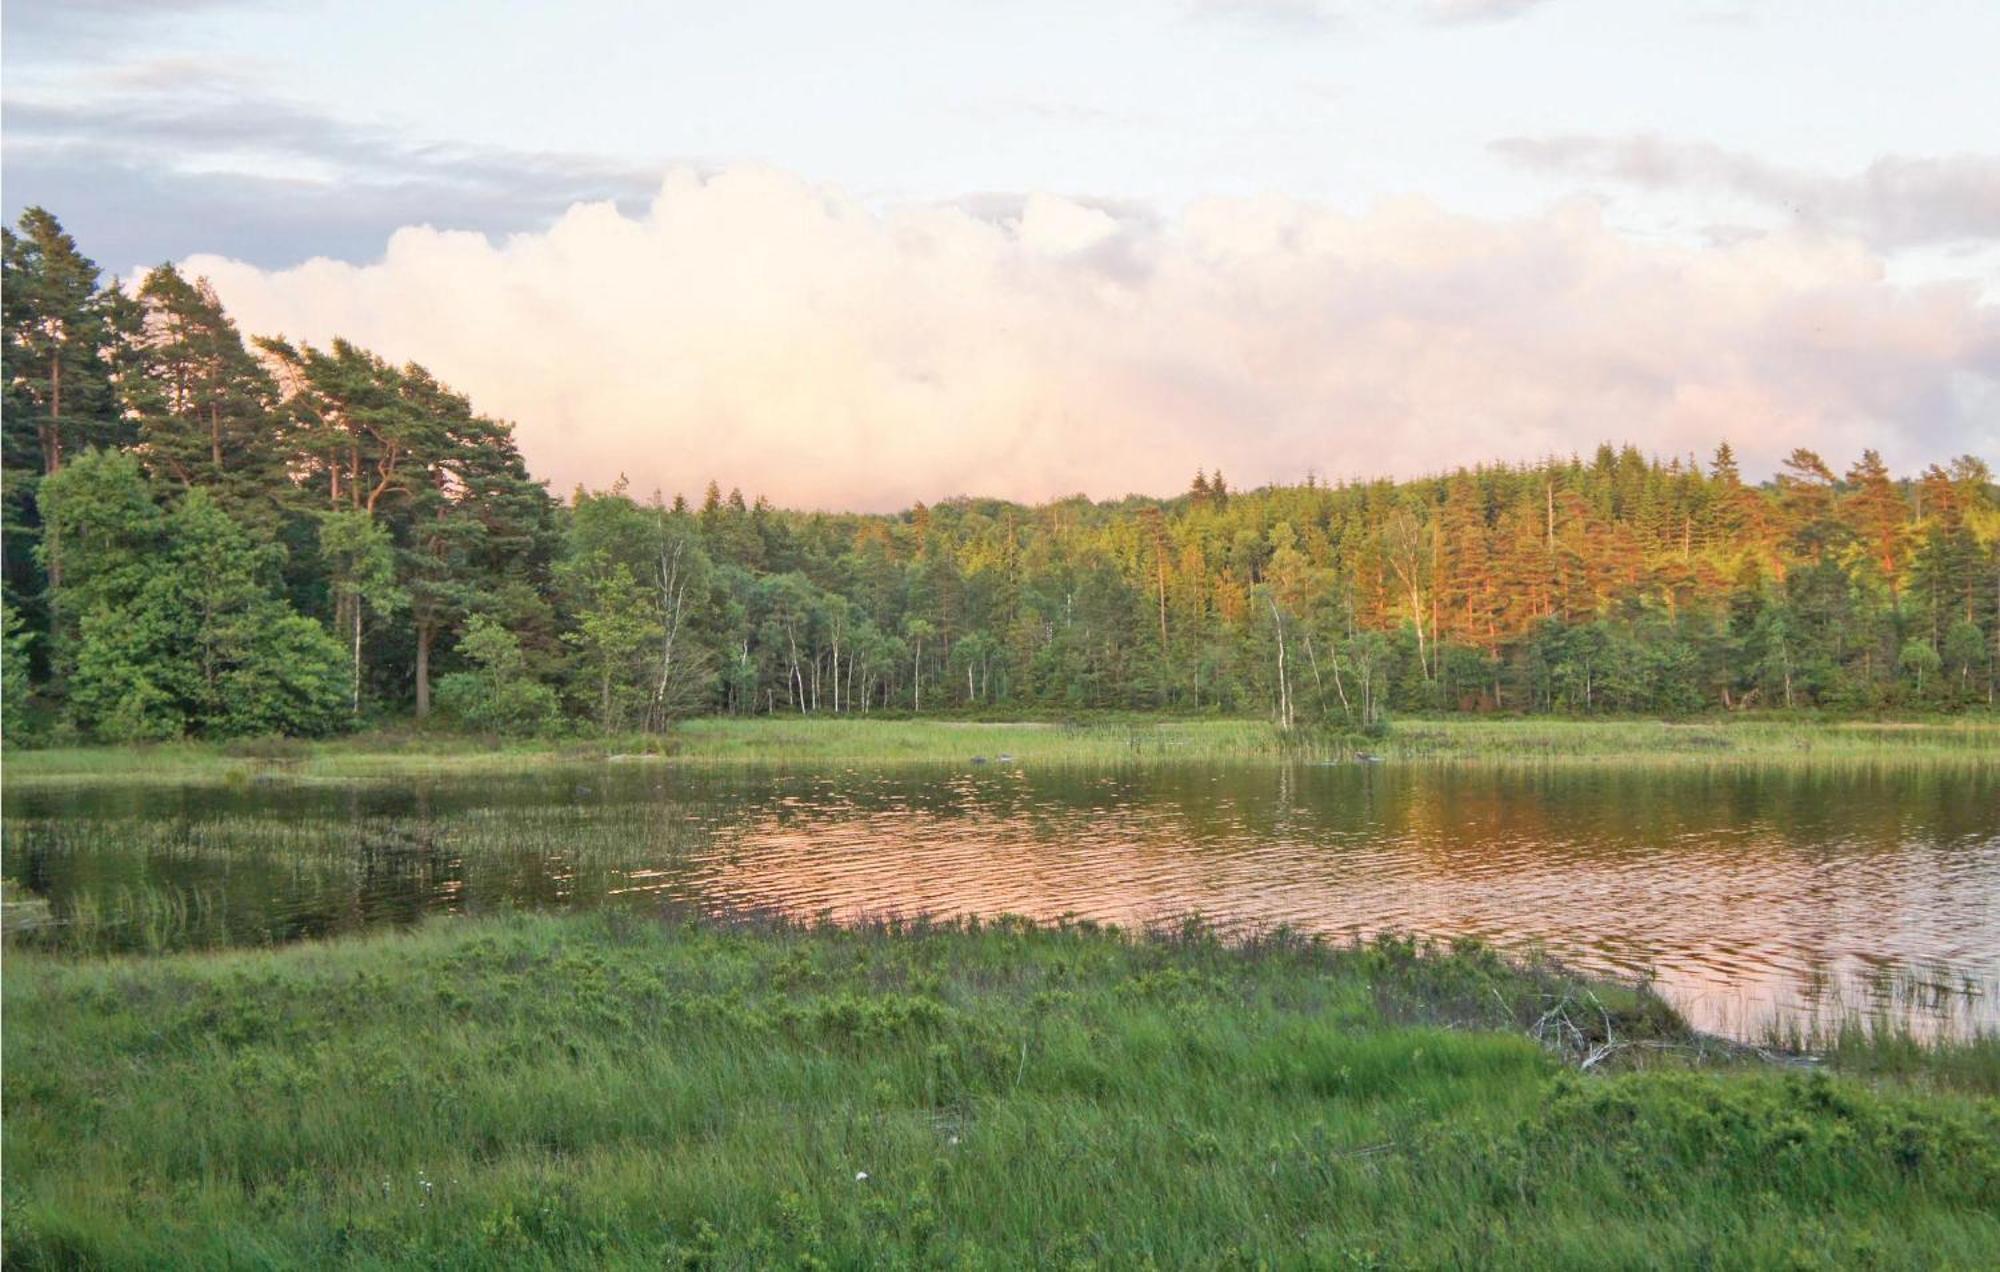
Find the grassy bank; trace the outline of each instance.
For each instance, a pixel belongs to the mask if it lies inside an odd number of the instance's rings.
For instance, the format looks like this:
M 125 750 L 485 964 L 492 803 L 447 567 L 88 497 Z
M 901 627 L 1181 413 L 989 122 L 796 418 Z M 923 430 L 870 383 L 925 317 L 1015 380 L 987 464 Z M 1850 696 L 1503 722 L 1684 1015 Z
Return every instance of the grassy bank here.
M 1786 1072 L 1695 1047 L 1656 999 L 1505 965 L 1485 950 L 1342 949 L 1278 939 L 1232 948 L 1197 932 L 1136 942 L 1100 932 L 978 928 L 839 931 L 522 917 L 433 923 L 412 933 L 254 952 L 79 962 L 16 952 L 5 961 L 5 1239 L 10 1266 L 424 1265 L 429 1266 L 1440 1266 L 1989 1266 L 2000 1253 L 2000 1063 L 1992 1048 L 1861 1077 Z
M 1714 765 L 1736 763 L 1992 764 L 2000 761 L 2000 718 L 1981 716 L 1950 720 L 1882 722 L 1747 717 L 1696 722 L 1457 719 L 1401 721 L 1381 740 L 1302 732 L 1287 736 L 1262 721 L 1122 718 L 993 723 L 951 719 L 707 718 L 683 722 L 668 736 L 567 742 L 497 742 L 440 734 L 387 731 L 322 742 L 266 741 L 8 751 L 5 764 L 8 782 L 173 781 L 243 781 L 274 777 L 311 781 L 511 772 L 563 763 L 829 763 L 996 762 L 1095 764 L 1224 761 L 1348 762 L 1362 756 L 1397 763 Z

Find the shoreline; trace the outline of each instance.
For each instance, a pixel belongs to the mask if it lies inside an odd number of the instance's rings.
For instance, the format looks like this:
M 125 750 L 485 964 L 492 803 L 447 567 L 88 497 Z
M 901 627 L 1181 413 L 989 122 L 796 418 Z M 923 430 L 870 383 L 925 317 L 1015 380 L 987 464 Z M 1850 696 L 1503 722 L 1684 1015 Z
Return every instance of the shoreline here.
M 1546 718 L 1398 720 L 1382 738 L 1300 732 L 1286 736 L 1262 720 L 1083 718 L 1068 722 L 874 718 L 703 718 L 684 722 L 666 734 L 563 741 L 502 741 L 447 734 L 380 731 L 321 741 L 281 739 L 8 750 L 3 773 L 6 786 L 144 782 L 356 781 L 481 775 L 611 763 L 726 764 L 1154 764 L 1227 762 L 1536 765 L 2000 764 L 2000 717 L 1982 715 L 1941 720 L 1883 720 L 1772 718 L 1591 721 Z

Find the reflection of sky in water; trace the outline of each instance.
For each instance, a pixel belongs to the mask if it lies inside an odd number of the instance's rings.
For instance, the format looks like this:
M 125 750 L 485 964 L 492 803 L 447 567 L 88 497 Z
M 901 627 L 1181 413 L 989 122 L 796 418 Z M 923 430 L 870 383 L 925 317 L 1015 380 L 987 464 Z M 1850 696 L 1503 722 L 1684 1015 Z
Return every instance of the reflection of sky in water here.
M 154 882 L 204 895 L 237 940 L 283 939 L 445 911 L 668 899 L 712 909 L 769 908 L 800 915 L 1067 914 L 1131 924 L 1198 912 L 1226 927 L 1292 926 L 1333 935 L 1393 930 L 1481 936 L 1515 948 L 1534 942 L 1587 969 L 1633 975 L 1649 969 L 1700 1024 L 1743 1030 L 1774 1006 L 1803 1007 L 1817 986 L 1859 1004 L 1879 969 L 1933 973 L 1946 984 L 2000 982 L 2000 782 L 1992 772 L 1555 770 L 1538 773 L 1434 769 L 1191 766 L 1112 772 L 993 768 L 823 771 L 608 769 L 413 789 L 55 792 L 9 797 L 8 872 L 56 901 Z M 1989 997 L 1953 1007 L 1959 1017 L 2000 1024 L 2000 1007 Z

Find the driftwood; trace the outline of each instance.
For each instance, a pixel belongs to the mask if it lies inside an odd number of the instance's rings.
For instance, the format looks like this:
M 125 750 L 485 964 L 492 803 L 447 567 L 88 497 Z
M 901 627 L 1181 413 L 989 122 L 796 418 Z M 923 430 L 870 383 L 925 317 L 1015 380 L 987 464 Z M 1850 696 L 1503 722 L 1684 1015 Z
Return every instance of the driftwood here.
M 1616 1034 L 1611 1013 L 1594 992 L 1586 987 L 1568 987 L 1559 995 L 1543 996 L 1549 1005 L 1526 1032 L 1540 1044 L 1580 1072 L 1587 1072 L 1623 1052 L 1636 1051 L 1678 1055 L 1701 1061 L 1712 1059 L 1728 1061 L 1756 1060 L 1783 1068 L 1810 1069 L 1820 1065 L 1819 1057 L 1781 1052 L 1690 1030 L 1685 1039 L 1620 1038 Z

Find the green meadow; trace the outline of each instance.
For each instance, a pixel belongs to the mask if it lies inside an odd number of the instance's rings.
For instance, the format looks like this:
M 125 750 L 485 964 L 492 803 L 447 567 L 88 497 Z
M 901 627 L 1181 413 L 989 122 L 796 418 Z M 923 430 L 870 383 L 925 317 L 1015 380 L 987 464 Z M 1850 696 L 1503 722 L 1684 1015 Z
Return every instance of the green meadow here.
M 1991 1040 L 1927 1049 L 1906 1038 L 1831 1039 L 1817 1064 L 1697 1037 L 1645 989 L 1582 982 L 1547 964 L 1506 962 L 1482 946 L 1334 945 L 1278 935 L 1232 944 L 1196 927 L 1146 934 L 1010 923 L 847 929 L 595 916 L 437 920 L 411 931 L 258 951 L 87 960 L 16 951 L 6 961 L 5 1243 L 10 1267 L 1524 1267 L 1991 1267 L 2000 1249 L 2000 1049 Z

